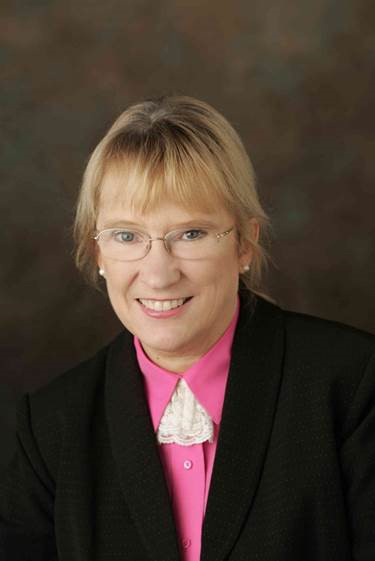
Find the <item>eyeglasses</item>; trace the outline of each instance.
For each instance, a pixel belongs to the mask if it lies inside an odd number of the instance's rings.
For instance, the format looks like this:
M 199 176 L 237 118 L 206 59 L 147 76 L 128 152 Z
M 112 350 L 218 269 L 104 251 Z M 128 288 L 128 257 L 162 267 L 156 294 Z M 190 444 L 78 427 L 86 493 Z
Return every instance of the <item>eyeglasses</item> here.
M 207 229 L 196 228 L 188 229 L 180 229 L 169 232 L 163 237 L 152 238 L 146 234 L 135 230 L 114 228 L 106 229 L 97 233 L 93 238 L 99 245 L 103 255 L 110 259 L 121 261 L 134 261 L 144 258 L 150 250 L 153 242 L 158 240 L 163 241 L 166 251 L 175 257 L 185 259 L 203 259 L 208 257 L 217 250 L 218 242 L 224 237 L 234 230 L 234 226 L 223 232 L 216 233 Z

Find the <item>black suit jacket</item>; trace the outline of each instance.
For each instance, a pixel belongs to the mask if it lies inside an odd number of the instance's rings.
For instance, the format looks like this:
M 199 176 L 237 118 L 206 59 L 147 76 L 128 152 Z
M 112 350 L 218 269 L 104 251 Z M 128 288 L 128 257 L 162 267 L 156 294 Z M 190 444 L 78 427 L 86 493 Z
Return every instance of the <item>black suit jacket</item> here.
M 341 324 L 282 310 L 262 299 L 241 293 L 241 310 L 234 341 L 217 450 L 202 533 L 201 561 L 375 561 L 375 336 Z M 125 331 L 93 358 L 54 380 L 42 389 L 22 397 L 18 409 L 17 452 L 7 474 L 1 478 L 0 507 L 0 561 L 178 561 L 180 553 L 171 504 L 130 333 Z

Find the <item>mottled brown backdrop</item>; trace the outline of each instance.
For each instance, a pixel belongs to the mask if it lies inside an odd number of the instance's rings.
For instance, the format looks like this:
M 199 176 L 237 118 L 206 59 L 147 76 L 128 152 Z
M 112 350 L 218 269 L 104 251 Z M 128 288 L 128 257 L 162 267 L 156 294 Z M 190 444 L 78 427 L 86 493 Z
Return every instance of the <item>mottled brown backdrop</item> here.
M 111 338 L 120 328 L 104 296 L 86 287 L 73 267 L 71 231 L 74 204 L 84 165 L 91 150 L 116 116 L 129 104 L 142 98 L 171 92 L 192 95 L 207 101 L 224 113 L 240 132 L 256 169 L 261 198 L 274 223 L 273 257 L 277 265 L 268 274 L 269 291 L 283 307 L 341 321 L 375 332 L 374 121 L 375 3 L 371 0 L 228 1 L 208 0 L 90 0 L 2 0 L 0 11 L 1 211 L 1 271 L 2 351 L 0 415 L 6 444 L 14 421 L 14 400 L 18 392 L 35 388 L 86 357 Z

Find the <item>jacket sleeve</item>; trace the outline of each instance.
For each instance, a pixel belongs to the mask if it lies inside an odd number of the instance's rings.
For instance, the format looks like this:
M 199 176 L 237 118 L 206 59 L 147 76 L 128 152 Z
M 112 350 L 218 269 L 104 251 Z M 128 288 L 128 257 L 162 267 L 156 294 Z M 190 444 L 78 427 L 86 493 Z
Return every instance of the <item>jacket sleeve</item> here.
M 29 394 L 25 394 L 18 400 L 17 411 L 16 448 L 10 463 L 0 476 L 0 561 L 52 561 L 57 560 L 57 556 L 54 532 L 54 505 L 55 485 L 50 476 L 39 450 L 33 433 L 30 412 Z
M 375 561 L 375 353 L 373 353 L 368 363 L 361 380 L 355 392 L 348 414 L 345 432 L 346 436 L 340 451 L 349 522 L 352 535 L 352 551 L 353 561 Z

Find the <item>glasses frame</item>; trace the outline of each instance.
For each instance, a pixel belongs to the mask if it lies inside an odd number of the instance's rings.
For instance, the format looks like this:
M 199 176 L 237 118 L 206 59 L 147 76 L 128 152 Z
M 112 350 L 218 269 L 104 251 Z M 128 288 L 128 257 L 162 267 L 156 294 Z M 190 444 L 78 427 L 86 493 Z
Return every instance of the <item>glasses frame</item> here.
M 173 254 L 169 245 L 168 240 L 174 233 L 184 231 L 189 231 L 189 228 L 176 229 L 166 233 L 164 236 L 152 238 L 148 234 L 144 234 L 146 236 L 145 243 L 145 254 L 141 257 L 133 259 L 121 259 L 109 258 L 118 261 L 128 262 L 129 261 L 137 261 L 142 259 L 147 256 L 151 249 L 153 241 L 163 241 L 164 246 L 167 252 L 171 255 Z M 119 230 L 119 231 L 128 229 L 124 228 L 120 228 L 107 228 L 96 233 L 92 238 L 94 240 L 99 244 L 101 235 L 106 232 Z M 228 229 L 224 231 L 215 234 L 217 241 L 226 236 L 234 230 L 234 225 Z M 136 230 L 129 229 L 129 231 L 144 235 L 143 232 Z M 199 228 L 190 228 L 190 230 L 201 229 Z

